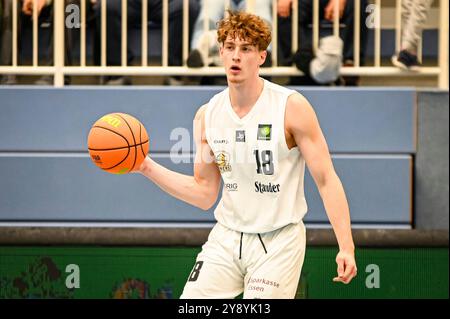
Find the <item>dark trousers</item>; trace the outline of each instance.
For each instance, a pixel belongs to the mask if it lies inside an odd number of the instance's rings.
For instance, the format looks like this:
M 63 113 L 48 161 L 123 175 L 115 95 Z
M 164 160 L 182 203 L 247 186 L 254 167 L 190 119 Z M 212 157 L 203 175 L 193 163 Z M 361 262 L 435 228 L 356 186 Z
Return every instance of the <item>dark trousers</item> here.
M 0 55 L 0 65 L 12 65 L 12 23 L 13 19 L 12 12 L 12 0 L 0 0 L 2 7 L 2 11 L 0 29 L 1 30 L 0 35 L 1 40 Z M 23 18 L 23 14 L 21 12 L 20 0 L 17 3 L 17 13 L 18 11 L 17 24 L 18 28 L 17 31 L 19 39 L 22 32 L 23 24 L 24 20 L 28 20 Z M 21 42 L 18 40 L 18 51 L 20 51 L 21 46 Z
M 121 0 L 108 0 L 107 5 L 107 65 L 121 65 Z M 183 26 L 183 0 L 169 0 L 169 49 L 169 65 L 182 65 L 182 48 Z M 127 10 L 128 28 L 136 27 L 141 28 L 142 0 L 129 0 Z M 162 1 L 158 0 L 143 0 L 148 2 L 148 21 L 158 24 L 162 24 Z M 95 63 L 100 65 L 101 13 L 101 5 L 100 3 L 95 7 L 96 17 L 96 31 L 94 51 Z M 199 10 L 198 0 L 189 0 L 189 36 L 191 36 L 191 31 Z M 127 54 L 128 64 L 134 59 L 133 53 L 128 47 Z
M 313 0 L 299 0 L 298 3 L 299 8 L 298 13 L 299 29 L 298 33 L 299 39 L 299 49 L 304 50 L 312 50 L 313 32 L 312 24 L 313 20 Z M 347 0 L 343 16 L 340 21 L 341 24 L 345 24 L 345 27 L 340 29 L 340 36 L 344 43 L 344 48 L 343 52 L 344 60 L 354 60 L 354 0 Z M 280 53 L 282 58 L 288 62 L 292 53 L 291 44 L 291 17 L 285 18 L 279 17 L 280 47 Z M 366 24 L 367 13 L 365 12 L 367 4 L 367 0 L 361 0 L 360 20 L 361 24 L 360 37 L 360 64 L 364 64 L 365 55 L 368 31 Z M 319 0 L 319 21 L 324 20 L 324 9 L 330 0 Z M 332 29 L 328 32 L 332 34 Z M 332 27 L 332 22 L 329 23 Z
M 0 27 L 1 48 L 0 55 L 0 64 L 8 65 L 12 65 L 12 23 L 13 19 L 12 12 L 12 0 L 1 0 L 3 5 L 2 12 L 2 17 Z M 30 17 L 22 13 L 21 1 L 17 1 L 18 40 L 17 43 L 19 53 L 24 45 L 22 36 L 26 33 L 32 32 L 33 24 Z M 53 30 L 51 30 L 49 37 L 39 37 L 39 42 L 46 41 L 40 47 L 45 49 L 43 51 L 39 51 L 40 64 L 47 65 L 53 65 Z M 73 64 L 72 47 L 74 32 L 79 32 L 78 29 L 73 29 L 65 28 L 65 62 L 68 66 Z M 44 7 L 39 16 L 38 25 L 38 29 L 42 23 L 49 23 L 53 29 L 53 16 L 54 18 L 53 6 Z M 74 4 L 79 5 L 80 0 L 65 0 L 65 5 Z M 18 60 L 20 60 L 20 53 L 18 56 Z M 31 37 L 32 40 L 32 33 L 30 33 Z

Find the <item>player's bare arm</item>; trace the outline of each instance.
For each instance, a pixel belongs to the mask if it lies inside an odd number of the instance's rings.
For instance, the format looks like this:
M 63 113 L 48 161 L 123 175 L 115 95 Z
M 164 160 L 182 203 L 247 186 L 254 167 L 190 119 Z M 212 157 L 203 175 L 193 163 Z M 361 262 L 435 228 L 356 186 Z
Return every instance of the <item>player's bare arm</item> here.
M 355 275 L 357 270 L 354 255 L 354 243 L 352 237 L 349 208 L 344 190 L 341 182 L 334 169 L 328 147 L 315 113 L 311 105 L 304 97 L 299 94 L 294 94 L 289 97 L 286 108 L 285 123 L 287 141 L 290 148 L 297 146 L 304 158 L 310 172 L 317 186 L 323 202 L 325 209 L 334 231 L 339 245 L 339 252 L 336 258 L 338 266 L 338 276 L 332 280 L 348 284 Z
M 205 136 L 204 115 L 205 107 L 203 106 L 198 110 L 194 120 L 194 138 L 197 148 L 194 166 L 194 175 L 190 176 L 178 173 L 170 170 L 160 165 L 147 156 L 140 168 L 139 172 L 160 187 L 160 188 L 174 197 L 204 210 L 207 210 L 213 206 L 219 194 L 220 180 L 220 173 L 213 157 L 212 152 L 208 144 Z

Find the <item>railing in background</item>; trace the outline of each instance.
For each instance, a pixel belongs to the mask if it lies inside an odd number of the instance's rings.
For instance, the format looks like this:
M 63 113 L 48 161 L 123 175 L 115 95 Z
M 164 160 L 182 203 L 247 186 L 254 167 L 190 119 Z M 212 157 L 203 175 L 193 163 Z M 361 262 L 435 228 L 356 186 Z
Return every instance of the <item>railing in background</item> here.
M 169 13 L 168 0 L 163 0 L 162 39 L 162 45 L 161 66 L 148 66 L 148 43 L 152 41 L 148 36 L 148 6 L 147 1 L 142 1 L 142 39 L 141 66 L 127 66 L 127 14 L 122 14 L 122 42 L 121 49 L 122 55 L 121 66 L 106 66 L 107 54 L 106 32 L 107 0 L 97 0 L 102 2 L 101 15 L 101 61 L 100 66 L 86 66 L 86 4 L 86 0 L 80 0 L 81 13 L 80 42 L 80 66 L 65 66 L 64 61 L 65 52 L 64 37 L 65 4 L 64 0 L 53 0 L 54 10 L 54 66 L 39 66 L 38 61 L 38 35 L 37 0 L 33 5 L 33 27 L 32 66 L 18 66 L 17 19 L 17 0 L 12 0 L 13 6 L 12 35 L 12 66 L 0 66 L 0 74 L 45 74 L 54 76 L 54 86 L 59 87 L 64 86 L 64 75 L 204 75 L 220 75 L 224 73 L 223 67 L 205 67 L 196 69 L 188 68 L 186 64 L 188 53 L 189 0 L 183 0 L 183 31 L 182 48 L 183 66 L 168 66 Z M 374 34 L 374 45 L 375 49 L 374 66 L 360 66 L 360 30 L 361 26 L 360 15 L 361 6 L 359 1 L 355 1 L 354 67 L 342 67 L 341 75 L 370 76 L 411 76 L 411 72 L 401 70 L 395 67 L 381 65 L 381 0 L 373 0 L 376 7 Z M 449 20 L 448 13 L 449 5 L 448 0 L 439 0 L 439 49 L 437 67 L 421 67 L 419 71 L 414 72 L 414 76 L 437 76 L 439 88 L 448 90 L 448 26 Z M 273 34 L 272 67 L 261 69 L 261 75 L 276 76 L 301 75 L 300 71 L 293 66 L 278 66 L 277 48 L 278 44 L 277 13 L 277 1 L 273 0 Z M 313 47 L 316 51 L 319 44 L 319 0 L 313 0 Z M 298 46 L 298 11 L 298 0 L 293 0 L 292 21 L 292 50 L 296 50 Z M 400 45 L 401 20 L 401 0 L 396 0 L 396 46 L 397 52 Z M 339 35 L 339 21 L 338 14 L 334 14 L 333 31 L 335 35 Z M 256 0 L 247 0 L 247 10 L 253 12 Z M 127 0 L 122 0 L 122 12 L 127 12 Z M 420 43 L 418 55 L 420 60 L 422 53 L 422 43 Z M 230 0 L 226 0 L 224 9 L 228 9 Z M 208 30 L 209 26 L 206 21 L 203 29 Z M 335 12 L 340 11 L 336 0 Z

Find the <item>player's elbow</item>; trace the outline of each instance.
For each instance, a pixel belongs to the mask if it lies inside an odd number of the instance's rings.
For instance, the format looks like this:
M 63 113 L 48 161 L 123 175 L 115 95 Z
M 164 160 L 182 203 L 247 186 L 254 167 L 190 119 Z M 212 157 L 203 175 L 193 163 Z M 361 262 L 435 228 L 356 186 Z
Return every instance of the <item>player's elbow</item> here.
M 329 187 L 334 187 L 339 179 L 339 178 L 334 170 L 330 170 L 330 171 L 317 177 L 316 178 L 316 183 L 319 190 L 326 189 Z
M 207 211 L 213 206 L 208 204 L 202 203 L 201 203 L 198 205 L 196 206 L 204 211 Z
M 214 205 L 216 201 L 217 197 L 210 196 L 206 198 L 205 198 L 199 203 L 198 207 L 203 210 L 206 211 L 210 210 Z
M 214 192 L 209 192 L 205 193 L 201 200 L 199 202 L 197 206 L 201 209 L 205 211 L 207 211 L 211 209 L 214 205 L 217 199 L 218 195 L 218 193 Z
M 214 202 L 210 203 L 212 202 L 201 201 L 203 202 L 198 203 L 196 206 L 204 211 L 208 211 L 214 204 Z

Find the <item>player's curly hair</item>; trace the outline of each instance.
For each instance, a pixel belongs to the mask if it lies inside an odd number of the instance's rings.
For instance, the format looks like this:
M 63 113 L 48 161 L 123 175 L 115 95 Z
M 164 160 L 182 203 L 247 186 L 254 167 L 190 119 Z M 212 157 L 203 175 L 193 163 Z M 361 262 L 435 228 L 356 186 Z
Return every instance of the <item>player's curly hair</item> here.
M 228 16 L 217 23 L 217 37 L 219 43 L 223 44 L 229 35 L 234 39 L 238 38 L 247 41 L 253 45 L 257 46 L 260 51 L 266 50 L 271 41 L 271 29 L 268 23 L 264 20 L 256 15 L 245 12 L 228 10 Z

